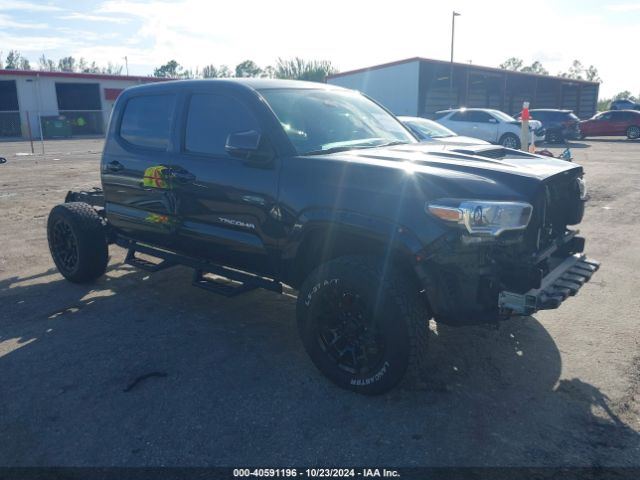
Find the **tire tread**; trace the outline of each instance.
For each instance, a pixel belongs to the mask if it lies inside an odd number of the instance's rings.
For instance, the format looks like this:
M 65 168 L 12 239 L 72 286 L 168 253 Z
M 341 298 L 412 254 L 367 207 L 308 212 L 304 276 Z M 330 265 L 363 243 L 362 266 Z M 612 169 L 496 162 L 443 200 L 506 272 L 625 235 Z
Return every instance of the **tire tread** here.
M 79 254 L 79 265 L 75 272 L 66 272 L 56 264 L 61 274 L 67 279 L 75 283 L 86 283 L 94 280 L 104 274 L 108 261 L 108 248 L 104 221 L 91 205 L 83 202 L 70 202 L 55 206 L 50 213 L 48 221 L 48 237 L 50 251 L 53 246 L 51 238 L 51 229 L 55 221 L 62 216 L 71 226 L 77 239 Z

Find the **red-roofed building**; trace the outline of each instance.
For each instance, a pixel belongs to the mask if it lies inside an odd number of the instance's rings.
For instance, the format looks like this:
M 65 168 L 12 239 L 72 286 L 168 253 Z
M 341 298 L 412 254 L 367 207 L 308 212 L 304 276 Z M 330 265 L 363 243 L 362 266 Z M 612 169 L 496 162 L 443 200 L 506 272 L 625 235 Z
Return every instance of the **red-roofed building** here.
M 40 118 L 45 125 L 49 119 L 61 119 L 73 135 L 104 135 L 113 105 L 120 92 L 129 87 L 145 83 L 165 80 L 153 77 L 39 71 L 9 70 L 0 70 L 0 138 L 29 138 L 29 131 L 34 138 L 40 138 Z M 45 126 L 43 134 L 49 134 L 54 130 L 48 130 Z

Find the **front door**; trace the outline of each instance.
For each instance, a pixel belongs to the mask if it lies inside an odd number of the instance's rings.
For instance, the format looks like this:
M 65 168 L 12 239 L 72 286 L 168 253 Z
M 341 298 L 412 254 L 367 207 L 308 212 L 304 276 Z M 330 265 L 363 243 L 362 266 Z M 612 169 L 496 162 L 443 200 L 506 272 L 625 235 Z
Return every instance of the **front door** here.
M 225 149 L 226 138 L 232 133 L 263 130 L 251 99 L 244 98 L 240 93 L 220 87 L 210 87 L 200 90 L 194 90 L 184 98 L 182 132 L 179 161 L 183 177 L 175 184 L 180 203 L 179 210 L 182 221 L 179 234 L 179 250 L 225 265 L 271 276 L 277 269 L 276 247 L 279 228 L 279 211 L 277 207 L 278 170 L 276 160 L 269 164 L 260 164 L 230 156 Z
M 610 132 L 611 135 L 626 135 L 626 131 L 629 123 L 630 118 L 629 117 L 634 114 L 624 111 L 613 111 L 615 112 L 610 112 L 611 116 L 610 125 L 611 123 Z

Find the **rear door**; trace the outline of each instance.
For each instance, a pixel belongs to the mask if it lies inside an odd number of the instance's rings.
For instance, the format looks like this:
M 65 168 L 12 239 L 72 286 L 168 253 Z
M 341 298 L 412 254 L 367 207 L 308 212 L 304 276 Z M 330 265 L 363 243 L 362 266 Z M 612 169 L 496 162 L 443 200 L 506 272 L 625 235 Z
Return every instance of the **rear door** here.
M 179 163 L 185 177 L 176 184 L 180 204 L 179 209 L 182 220 L 179 237 L 179 249 L 187 253 L 193 253 L 225 265 L 267 275 L 277 272 L 277 248 L 280 214 L 277 206 L 278 180 L 277 159 L 274 155 L 271 163 L 256 163 L 231 156 L 226 151 L 225 144 L 230 133 L 257 131 L 263 135 L 265 148 L 270 148 L 268 136 L 262 117 L 264 108 L 255 95 L 222 86 L 193 89 L 183 99 Z
M 174 162 L 173 139 L 177 96 L 174 91 L 153 89 L 146 93 L 124 96 L 115 112 L 116 116 L 111 123 L 101 164 L 103 186 L 107 215 L 111 224 L 123 233 L 139 240 L 170 247 L 175 240 L 177 207 L 176 197 L 170 186 L 168 167 Z

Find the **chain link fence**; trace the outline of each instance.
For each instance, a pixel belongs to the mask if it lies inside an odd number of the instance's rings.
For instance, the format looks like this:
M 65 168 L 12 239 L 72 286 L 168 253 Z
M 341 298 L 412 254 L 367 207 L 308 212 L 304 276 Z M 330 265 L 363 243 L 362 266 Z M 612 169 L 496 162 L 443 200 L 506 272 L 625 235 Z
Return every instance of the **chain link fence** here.
M 60 110 L 59 115 L 65 118 L 70 124 L 72 136 L 81 135 L 104 135 L 105 131 L 104 124 L 104 114 L 102 110 Z
M 0 111 L 0 138 L 11 138 L 22 137 L 21 121 L 20 112 L 18 111 Z

